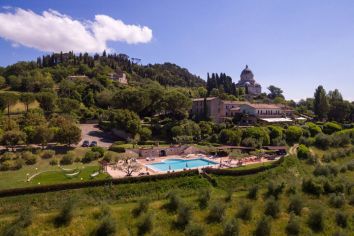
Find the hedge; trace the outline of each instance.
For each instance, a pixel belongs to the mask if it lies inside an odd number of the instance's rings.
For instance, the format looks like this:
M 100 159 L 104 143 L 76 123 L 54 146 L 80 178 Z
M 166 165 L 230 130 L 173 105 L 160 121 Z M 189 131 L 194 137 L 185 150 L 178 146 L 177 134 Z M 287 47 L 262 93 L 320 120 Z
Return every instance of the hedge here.
M 163 174 L 143 176 L 133 177 L 129 177 L 117 179 L 91 180 L 93 181 L 78 182 L 57 184 L 49 185 L 45 185 L 29 187 L 0 190 L 0 197 L 5 197 L 21 195 L 28 194 L 43 193 L 57 191 L 82 188 L 91 187 L 95 187 L 109 185 L 126 184 L 130 183 L 145 182 L 154 181 L 162 179 L 166 179 L 180 177 L 198 175 L 198 170 L 197 169 L 193 170 L 188 170 L 181 172 L 176 172 Z
M 280 165 L 284 161 L 285 157 L 281 157 L 279 160 L 275 161 L 270 165 L 264 166 L 260 166 L 252 169 L 248 169 L 242 170 L 243 169 L 238 170 L 222 169 L 205 168 L 204 171 L 208 174 L 222 175 L 239 176 L 248 175 L 258 173 L 266 170 L 271 169 Z

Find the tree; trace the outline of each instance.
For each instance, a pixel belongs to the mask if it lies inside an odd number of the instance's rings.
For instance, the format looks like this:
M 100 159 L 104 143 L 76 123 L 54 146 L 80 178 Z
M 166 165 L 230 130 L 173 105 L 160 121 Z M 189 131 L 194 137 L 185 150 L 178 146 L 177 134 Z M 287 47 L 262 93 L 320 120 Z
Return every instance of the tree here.
M 119 130 L 122 130 L 129 133 L 133 135 L 133 136 L 139 132 L 141 128 L 141 122 L 139 117 L 135 112 L 125 109 L 115 109 L 117 110 L 112 110 L 110 113 L 110 121 L 112 128 L 115 128 Z
M 167 93 L 165 97 L 166 109 L 166 113 L 170 115 L 172 118 L 177 119 L 182 119 L 187 117 L 192 104 L 191 100 L 187 96 L 180 92 L 175 90 L 174 90 L 167 92 Z
M 26 110 L 27 113 L 29 110 L 29 105 L 35 101 L 35 95 L 32 93 L 21 93 L 20 97 L 20 101 L 25 104 Z
M 69 146 L 72 144 L 77 144 L 81 139 L 81 129 L 78 127 L 73 123 L 69 121 L 64 121 L 63 123 L 59 124 L 58 128 L 55 134 L 55 140 L 61 143 L 67 144 Z
M 141 170 L 141 165 L 135 162 L 133 162 L 130 160 L 126 160 L 124 163 L 118 166 L 118 169 L 124 172 L 125 174 L 126 172 L 126 176 L 132 176 L 132 174 Z
M 51 92 L 41 92 L 37 94 L 36 98 L 39 103 L 41 108 L 47 113 L 51 113 L 53 112 L 55 108 L 55 104 L 56 98 L 57 98 L 55 94 Z
M 316 90 L 314 96 L 314 112 L 318 119 L 321 120 L 325 120 L 327 117 L 329 110 L 329 104 L 325 89 L 320 84 Z
M 5 92 L 0 94 L 0 101 L 2 105 L 2 106 L 7 108 L 7 115 L 10 116 L 10 107 L 15 104 L 17 103 L 18 99 L 18 95 L 14 93 L 10 92 Z
M 48 127 L 49 126 L 42 124 L 44 125 L 37 126 L 35 129 L 34 141 L 40 144 L 41 144 L 43 150 L 48 143 L 49 142 L 53 139 L 54 135 L 54 134 L 53 130 Z
M 283 90 L 279 88 L 272 85 L 270 85 L 267 89 L 271 92 L 268 95 L 268 96 L 270 99 L 274 99 L 278 97 L 284 98 L 283 93 L 282 95 L 283 91 Z
M 58 100 L 58 106 L 60 110 L 64 113 L 68 113 L 68 114 L 77 112 L 78 111 L 80 107 L 80 103 L 77 100 L 68 98 L 61 98 L 59 99 Z
M 20 142 L 24 142 L 26 139 L 26 137 L 24 133 L 18 130 L 10 130 L 5 132 L 2 138 L 2 142 L 7 148 L 10 147 L 14 150 L 14 147 L 20 143 Z

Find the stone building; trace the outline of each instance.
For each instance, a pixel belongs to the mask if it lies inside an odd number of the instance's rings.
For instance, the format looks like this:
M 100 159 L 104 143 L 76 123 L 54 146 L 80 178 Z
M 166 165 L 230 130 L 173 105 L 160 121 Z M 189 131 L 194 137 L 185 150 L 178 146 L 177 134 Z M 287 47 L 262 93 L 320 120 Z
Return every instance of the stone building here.
M 116 81 L 120 83 L 121 84 L 128 84 L 128 81 L 126 77 L 126 74 L 121 71 L 118 70 L 114 73 L 110 73 L 109 75 L 111 80 L 112 79 L 114 81 Z
M 251 96 L 256 96 L 260 95 L 262 91 L 261 86 L 260 84 L 256 83 L 253 72 L 248 68 L 248 65 L 246 65 L 246 67 L 241 73 L 239 82 L 236 84 L 236 88 L 244 88 L 247 94 Z

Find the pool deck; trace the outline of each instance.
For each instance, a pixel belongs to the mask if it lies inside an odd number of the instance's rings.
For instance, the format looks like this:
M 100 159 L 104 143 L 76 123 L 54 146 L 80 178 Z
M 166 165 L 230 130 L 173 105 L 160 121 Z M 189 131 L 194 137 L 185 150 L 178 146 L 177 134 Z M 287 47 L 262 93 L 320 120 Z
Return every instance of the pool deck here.
M 141 169 L 138 173 L 133 173 L 132 176 L 139 176 L 140 173 L 149 173 L 149 175 L 153 175 L 166 173 L 171 171 L 162 171 L 155 170 L 147 166 L 147 165 L 155 163 L 161 162 L 168 159 L 175 159 L 188 160 L 202 158 L 210 161 L 218 163 L 209 167 L 212 168 L 228 168 L 248 165 L 260 163 L 270 162 L 275 160 L 270 160 L 263 157 L 258 158 L 255 156 L 251 156 L 243 158 L 239 160 L 236 160 L 229 157 L 221 157 L 211 158 L 205 155 L 201 154 L 191 154 L 186 157 L 182 157 L 177 155 L 175 155 L 160 157 L 140 159 L 136 159 L 137 163 L 141 165 Z M 107 166 L 107 173 L 113 177 L 111 178 L 123 178 L 126 174 L 113 166 Z M 197 169 L 201 167 L 195 167 L 193 168 L 187 168 L 190 169 Z M 176 172 L 182 171 L 184 170 L 176 170 Z

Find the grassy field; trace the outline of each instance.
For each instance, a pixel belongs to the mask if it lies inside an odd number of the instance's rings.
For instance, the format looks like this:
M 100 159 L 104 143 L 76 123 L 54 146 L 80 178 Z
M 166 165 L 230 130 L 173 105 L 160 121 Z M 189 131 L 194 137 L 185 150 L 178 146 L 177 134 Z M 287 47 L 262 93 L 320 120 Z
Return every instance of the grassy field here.
M 80 170 L 80 174 L 74 178 L 70 178 L 66 177 L 64 172 L 57 166 L 53 166 L 48 163 L 52 160 L 50 159 L 41 159 L 39 156 L 37 159 L 37 163 L 33 165 L 24 165 L 21 169 L 14 171 L 0 171 L 0 189 L 5 189 L 38 185 L 38 183 L 43 184 L 51 184 L 67 182 L 80 181 L 90 180 L 91 179 L 90 175 L 98 170 L 99 165 L 96 160 L 88 164 L 83 164 L 80 162 L 69 165 L 64 166 L 64 168 L 71 169 L 76 169 Z M 75 155 L 79 157 L 83 157 L 85 152 L 89 149 L 81 148 L 74 149 Z M 101 174 L 94 179 L 100 179 L 109 177 L 105 174 Z M 39 173 L 41 173 L 28 182 L 27 178 Z M 57 154 L 54 158 L 60 160 L 62 154 Z
M 173 226 L 177 216 L 176 213 L 167 212 L 164 206 L 167 202 L 166 195 L 173 190 L 181 197 L 183 202 L 191 206 L 192 210 L 191 223 L 203 226 L 206 235 L 221 235 L 224 223 L 234 218 L 237 211 L 246 203 L 250 203 L 252 207 L 252 218 L 248 221 L 239 220 L 240 226 L 240 235 L 252 235 L 260 219 L 264 215 L 268 182 L 285 183 L 285 188 L 277 201 L 280 211 L 279 216 L 271 220 L 271 235 L 287 235 L 285 230 L 290 215 L 288 211 L 289 199 L 296 195 L 301 197 L 304 207 L 302 213 L 299 217 L 300 227 L 300 235 L 332 235 L 339 232 L 343 235 L 350 235 L 354 230 L 354 207 L 348 204 L 349 194 L 345 205 L 337 209 L 329 204 L 330 195 L 325 194 L 314 196 L 301 192 L 301 183 L 303 178 L 311 176 L 314 169 L 314 165 L 307 164 L 305 160 L 299 160 L 295 157 L 289 157 L 279 166 L 263 172 L 248 176 L 233 177 L 229 176 L 212 176 L 216 182 L 216 187 L 200 176 L 179 177 L 179 178 L 131 184 L 125 184 L 56 192 L 4 198 L 0 198 L 0 231 L 6 230 L 25 206 L 32 206 L 34 214 L 32 218 L 33 223 L 22 231 L 27 235 L 93 235 L 101 221 L 99 215 L 102 204 L 108 205 L 111 212 L 111 218 L 115 224 L 116 235 L 137 235 L 137 225 L 143 218 L 132 215 L 132 210 L 138 205 L 138 201 L 145 198 L 149 198 L 151 202 L 147 208 L 152 218 L 152 230 L 146 235 L 186 235 L 182 230 Z M 72 221 L 68 226 L 56 227 L 52 222 L 64 203 L 70 199 L 75 199 L 74 216 Z M 324 227 L 323 231 L 316 232 L 310 229 L 308 225 L 311 210 L 319 208 L 324 209 Z M 211 209 L 214 204 L 226 206 L 224 218 L 221 223 L 208 223 L 207 218 Z M 200 209 L 197 200 L 201 190 L 207 188 L 211 190 L 211 199 L 206 209 Z M 348 224 L 344 229 L 335 224 L 335 216 L 338 211 L 348 214 Z M 352 183 L 353 171 L 347 171 L 329 179 L 334 180 L 339 180 Z M 256 184 L 260 189 L 257 200 L 251 200 L 246 197 L 248 188 Z M 344 165 L 354 160 L 354 155 L 336 160 L 335 164 Z M 225 200 L 230 190 L 233 194 L 230 201 Z M 321 152 L 315 149 L 316 153 Z

